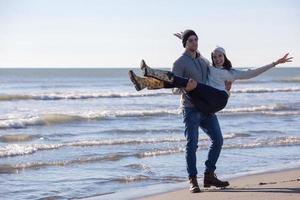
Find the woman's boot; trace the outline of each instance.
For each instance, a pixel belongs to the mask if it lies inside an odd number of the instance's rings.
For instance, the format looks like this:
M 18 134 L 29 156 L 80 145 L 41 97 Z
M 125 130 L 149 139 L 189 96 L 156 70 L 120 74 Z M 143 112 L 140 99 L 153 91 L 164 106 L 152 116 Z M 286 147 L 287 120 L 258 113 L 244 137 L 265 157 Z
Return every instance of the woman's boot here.
M 139 91 L 145 88 L 150 89 L 148 90 L 159 89 L 164 88 L 164 82 L 153 78 L 146 78 L 137 76 L 132 70 L 129 70 L 129 76 L 137 91 Z
M 144 60 L 142 60 L 140 66 L 140 67 L 144 74 L 144 76 L 149 77 L 155 78 L 160 80 L 165 81 L 169 83 L 173 83 L 174 79 L 174 74 L 172 72 L 156 69 L 151 68 L 148 66 L 146 64 Z

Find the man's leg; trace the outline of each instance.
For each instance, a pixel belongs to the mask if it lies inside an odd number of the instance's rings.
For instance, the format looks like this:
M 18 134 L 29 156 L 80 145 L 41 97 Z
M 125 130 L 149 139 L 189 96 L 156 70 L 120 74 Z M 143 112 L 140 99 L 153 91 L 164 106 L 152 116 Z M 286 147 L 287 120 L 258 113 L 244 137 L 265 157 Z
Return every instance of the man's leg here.
M 217 117 L 215 114 L 209 114 L 206 119 L 201 121 L 201 122 L 200 126 L 205 133 L 210 137 L 212 143 L 209 149 L 208 156 L 208 157 L 205 163 L 206 169 L 206 171 L 214 172 L 216 168 L 216 163 L 218 159 L 222 148 L 223 142 L 223 138 L 222 134 Z
M 205 163 L 206 169 L 205 167 L 204 180 L 204 187 L 216 186 L 217 187 L 225 187 L 229 185 L 230 184 L 226 181 L 221 181 L 215 176 L 214 172 L 216 169 L 216 164 L 218 160 L 222 148 L 223 142 L 223 138 L 222 134 L 217 117 L 215 114 L 209 114 L 205 120 L 202 120 L 200 126 L 204 131 L 210 138 L 212 143 L 209 150 L 208 155 L 208 157 Z
M 184 134 L 187 141 L 186 148 L 186 156 L 185 154 L 187 170 L 189 177 L 190 182 L 191 184 L 190 191 L 194 193 L 199 192 L 201 192 L 200 191 L 197 180 L 197 176 L 196 157 L 196 153 L 198 146 L 198 140 L 199 130 L 198 132 L 201 117 L 200 114 L 196 108 L 184 108 L 183 111 L 183 119 L 185 126 L 185 130 Z

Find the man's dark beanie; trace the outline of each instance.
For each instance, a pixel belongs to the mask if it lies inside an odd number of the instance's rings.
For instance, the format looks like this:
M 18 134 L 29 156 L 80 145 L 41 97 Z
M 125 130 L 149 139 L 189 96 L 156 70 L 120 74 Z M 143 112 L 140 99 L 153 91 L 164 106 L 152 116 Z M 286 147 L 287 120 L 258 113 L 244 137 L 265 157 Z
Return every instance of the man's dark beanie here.
M 198 38 L 197 34 L 192 30 L 185 30 L 182 35 L 182 43 L 184 48 L 186 45 L 186 43 L 189 37 L 193 35 L 194 35 Z

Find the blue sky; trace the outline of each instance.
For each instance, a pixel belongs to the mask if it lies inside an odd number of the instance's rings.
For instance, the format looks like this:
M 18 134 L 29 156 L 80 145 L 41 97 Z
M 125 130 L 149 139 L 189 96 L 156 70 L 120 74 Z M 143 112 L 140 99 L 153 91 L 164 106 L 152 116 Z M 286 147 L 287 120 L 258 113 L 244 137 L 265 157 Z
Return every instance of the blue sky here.
M 173 33 L 187 29 L 192 29 L 196 31 L 199 37 L 199 51 L 210 60 L 210 53 L 216 45 L 223 46 L 227 51 L 227 55 L 235 67 L 253 67 L 267 64 L 278 58 L 286 52 L 290 52 L 294 57 L 294 62 L 282 66 L 300 66 L 300 33 L 300 1 L 294 0 L 253 0 L 249 1 L 233 0 L 188 1 L 166 0 L 141 1 L 135 0 L 118 0 L 112 1 L 93 0 L 0 0 L 0 67 L 137 67 L 142 57 L 153 67 L 170 67 L 173 63 L 183 52 L 181 41 L 174 37 Z

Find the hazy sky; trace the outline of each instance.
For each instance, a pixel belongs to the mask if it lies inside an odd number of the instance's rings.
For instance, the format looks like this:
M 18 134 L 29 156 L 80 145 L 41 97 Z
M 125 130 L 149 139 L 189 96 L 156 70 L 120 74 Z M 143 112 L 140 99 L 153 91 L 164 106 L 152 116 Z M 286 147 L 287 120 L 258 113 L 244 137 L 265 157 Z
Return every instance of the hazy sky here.
M 210 60 L 210 53 L 216 45 L 223 46 L 227 51 L 227 55 L 235 67 L 251 67 L 270 63 L 288 51 L 295 57 L 294 62 L 282 66 L 300 66 L 300 1 L 296 0 L 211 0 L 207 1 L 197 0 L 193 1 L 161 0 L 116 0 L 112 1 L 104 0 L 0 0 L 0 67 L 137 67 L 143 57 L 149 65 L 157 67 L 170 67 L 177 58 L 181 55 L 184 50 L 180 40 L 172 36 L 173 33 L 187 29 L 192 29 L 196 31 L 199 37 L 199 51 Z

